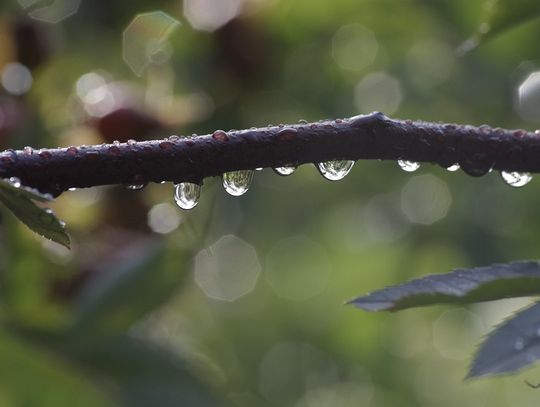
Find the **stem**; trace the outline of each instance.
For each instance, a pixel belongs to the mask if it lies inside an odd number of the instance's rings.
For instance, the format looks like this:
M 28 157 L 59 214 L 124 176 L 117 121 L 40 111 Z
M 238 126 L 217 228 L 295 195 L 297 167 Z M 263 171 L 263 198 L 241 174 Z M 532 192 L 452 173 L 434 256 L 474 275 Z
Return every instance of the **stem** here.
M 70 188 L 80 188 L 111 184 L 143 184 L 147 182 L 184 181 L 199 183 L 206 177 L 217 176 L 228 171 L 321 162 L 336 159 L 356 160 L 360 159 L 403 160 L 434 163 L 446 168 L 458 162 L 465 172 L 473 176 L 482 176 L 491 169 L 524 172 L 540 172 L 540 135 L 522 130 L 493 129 L 485 125 L 479 127 L 405 120 L 393 120 L 378 112 L 372 114 L 340 120 L 224 132 L 219 130 L 210 135 L 188 138 L 171 138 L 160 140 L 62 148 L 34 151 L 28 148 L 22 151 L 8 150 L 0 153 L 0 177 L 18 177 L 24 185 L 57 195 Z

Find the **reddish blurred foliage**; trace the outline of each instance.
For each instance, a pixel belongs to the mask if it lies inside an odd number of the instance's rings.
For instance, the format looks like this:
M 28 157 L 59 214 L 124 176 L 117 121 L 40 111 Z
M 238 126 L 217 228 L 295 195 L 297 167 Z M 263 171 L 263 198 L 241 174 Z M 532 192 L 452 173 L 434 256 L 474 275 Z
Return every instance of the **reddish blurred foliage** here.
M 122 142 L 126 142 L 130 139 L 138 141 L 148 139 L 152 134 L 165 129 L 164 125 L 157 119 L 147 114 L 133 108 L 123 107 L 115 110 L 96 120 L 96 126 L 101 136 L 105 142 L 110 143 L 116 140 Z

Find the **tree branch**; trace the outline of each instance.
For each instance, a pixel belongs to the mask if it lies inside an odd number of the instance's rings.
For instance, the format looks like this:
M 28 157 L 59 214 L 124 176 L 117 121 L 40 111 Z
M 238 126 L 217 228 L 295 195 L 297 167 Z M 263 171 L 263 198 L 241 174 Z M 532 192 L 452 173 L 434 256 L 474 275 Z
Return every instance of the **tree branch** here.
M 473 176 L 482 176 L 491 169 L 524 172 L 540 172 L 540 135 L 522 130 L 505 130 L 484 125 L 479 127 L 405 120 L 393 120 L 376 111 L 371 114 L 348 119 L 224 132 L 219 130 L 210 135 L 188 138 L 171 137 L 163 140 L 109 144 L 40 150 L 25 149 L 21 151 L 8 150 L 0 153 L 0 178 L 17 177 L 26 185 L 57 195 L 70 188 L 80 188 L 111 184 L 143 184 L 147 182 L 184 181 L 199 183 L 206 177 L 217 176 L 229 171 L 262 167 L 276 167 L 341 159 L 356 160 L 360 159 L 403 160 L 434 163 L 446 168 L 458 162 L 465 172 Z

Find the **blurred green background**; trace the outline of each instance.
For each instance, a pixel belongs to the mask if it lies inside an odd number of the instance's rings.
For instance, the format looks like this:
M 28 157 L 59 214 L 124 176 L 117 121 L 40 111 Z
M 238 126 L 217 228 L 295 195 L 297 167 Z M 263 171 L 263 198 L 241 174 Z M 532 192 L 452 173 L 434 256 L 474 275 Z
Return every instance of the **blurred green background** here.
M 345 180 L 335 183 L 324 180 L 313 166 L 303 166 L 289 177 L 278 177 L 269 168 L 256 173 L 251 188 L 243 198 L 226 195 L 218 178 L 205 180 L 200 203 L 193 211 L 182 211 L 174 205 L 172 185 L 153 184 L 136 191 L 117 186 L 65 192 L 52 206 L 66 222 L 74 244 L 71 251 L 36 236 L 5 212 L 0 230 L 0 406 L 126 405 L 133 406 L 277 406 L 310 407 L 337 406 L 537 406 L 538 394 L 523 383 L 540 381 L 540 369 L 534 368 L 515 376 L 462 382 L 477 343 L 493 325 L 531 300 L 508 300 L 467 307 L 438 307 L 391 314 L 367 314 L 342 303 L 368 291 L 430 273 L 537 257 L 540 225 L 538 179 L 521 189 L 509 188 L 495 172 L 478 179 L 425 164 L 415 173 L 402 172 L 395 162 L 358 162 Z M 483 0 L 171 0 L 153 1 L 58 0 L 51 2 L 12 0 L 0 4 L 0 149 L 89 144 L 208 133 L 213 131 L 350 116 L 380 110 L 392 117 L 533 129 L 540 120 L 540 52 L 535 40 L 540 34 L 540 23 L 533 21 L 501 35 L 463 58 L 454 51 L 483 21 Z

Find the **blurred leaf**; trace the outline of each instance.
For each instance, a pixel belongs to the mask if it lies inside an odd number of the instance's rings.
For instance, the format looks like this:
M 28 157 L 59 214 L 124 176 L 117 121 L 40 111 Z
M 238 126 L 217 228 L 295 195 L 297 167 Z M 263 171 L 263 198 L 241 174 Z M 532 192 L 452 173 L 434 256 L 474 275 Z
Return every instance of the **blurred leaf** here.
M 489 0 L 487 3 L 487 10 L 485 22 L 481 24 L 476 34 L 461 45 L 460 50 L 463 52 L 467 52 L 473 49 L 482 42 L 499 34 L 504 31 L 536 17 L 540 16 L 540 3 L 536 0 Z
M 108 341 L 92 343 L 92 345 L 71 349 L 71 358 L 84 366 L 95 379 L 104 383 L 114 383 L 114 393 L 125 405 L 137 407 L 155 406 L 175 406 L 206 407 L 218 405 L 208 387 L 201 383 L 186 366 L 186 362 L 176 354 L 134 338 L 121 336 Z
M 0 200 L 13 214 L 33 231 L 46 238 L 54 241 L 68 248 L 70 244 L 70 240 L 65 230 L 65 224 L 59 220 L 51 210 L 46 208 L 42 208 L 33 203 L 31 199 L 37 200 L 41 202 L 51 200 L 49 196 L 40 194 L 39 192 L 22 186 L 17 187 L 16 183 L 3 180 L 0 183 Z
M 0 405 L 8 407 L 13 406 L 65 406 L 69 405 L 86 406 L 114 406 L 113 401 L 84 376 L 78 372 L 73 367 L 54 357 L 54 355 L 25 342 L 21 338 L 8 335 L 3 330 L 0 334 Z
M 481 345 L 468 375 L 468 377 L 474 377 L 504 373 L 510 373 L 531 364 L 540 358 L 540 303 L 537 303 L 521 311 L 507 320 L 493 331 L 485 342 Z
M 111 336 L 123 333 L 136 321 L 146 314 L 154 310 L 165 302 L 171 295 L 175 293 L 186 275 L 186 263 L 191 257 L 188 251 L 176 250 L 168 255 L 162 240 L 145 239 L 142 243 L 132 245 L 120 261 L 116 261 L 111 264 L 106 264 L 96 277 L 83 289 L 77 301 L 73 329 L 73 333 L 78 336 L 83 337 L 91 331 L 93 340 L 97 336 Z
M 444 303 L 467 303 L 494 300 L 504 298 L 527 296 L 540 294 L 540 263 L 531 261 L 521 261 L 508 264 L 496 264 L 489 266 L 470 269 L 460 269 L 449 273 L 429 276 L 407 282 L 397 286 L 388 287 L 349 302 L 366 311 L 398 310 L 407 308 Z

